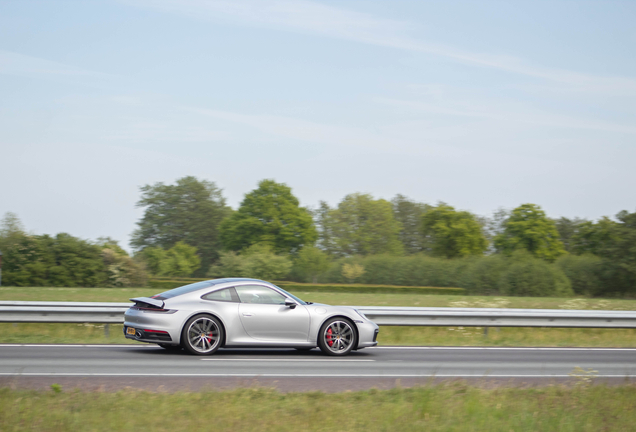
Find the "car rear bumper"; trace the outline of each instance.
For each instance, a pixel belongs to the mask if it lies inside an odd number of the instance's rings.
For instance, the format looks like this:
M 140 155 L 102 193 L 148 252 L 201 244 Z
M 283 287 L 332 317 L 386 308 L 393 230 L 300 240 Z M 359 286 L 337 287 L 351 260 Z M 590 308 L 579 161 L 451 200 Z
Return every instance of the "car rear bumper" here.
M 151 329 L 145 329 L 128 326 L 124 325 L 124 334 L 127 339 L 143 342 L 156 343 L 173 343 L 173 339 L 168 332 L 159 330 Z M 128 333 L 129 329 L 134 329 L 134 335 Z
M 124 313 L 124 336 L 129 339 L 143 342 L 155 343 L 180 344 L 181 321 L 184 319 L 180 316 L 180 310 L 175 313 L 155 312 L 130 308 Z M 134 334 L 128 334 L 129 327 L 135 330 Z

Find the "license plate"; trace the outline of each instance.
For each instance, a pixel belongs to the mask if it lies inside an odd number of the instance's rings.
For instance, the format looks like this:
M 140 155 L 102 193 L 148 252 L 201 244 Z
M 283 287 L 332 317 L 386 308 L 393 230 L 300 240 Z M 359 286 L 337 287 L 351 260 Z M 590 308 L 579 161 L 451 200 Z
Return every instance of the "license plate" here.
M 127 330 L 127 334 L 130 335 L 135 335 L 136 333 L 136 329 L 131 327 L 128 327 Z

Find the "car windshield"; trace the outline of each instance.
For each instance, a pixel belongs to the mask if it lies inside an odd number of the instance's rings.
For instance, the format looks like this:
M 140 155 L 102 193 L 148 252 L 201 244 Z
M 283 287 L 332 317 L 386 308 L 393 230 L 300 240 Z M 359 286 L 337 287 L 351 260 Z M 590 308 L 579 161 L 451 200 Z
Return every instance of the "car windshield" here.
M 196 291 L 201 289 L 208 288 L 215 285 L 215 281 L 203 281 L 179 287 L 153 296 L 153 298 L 162 299 L 167 299 L 175 297 L 184 294 Z
M 302 305 L 305 305 L 310 304 L 306 302 L 297 297 L 283 289 L 277 286 L 276 286 L 279 290 L 289 297 L 290 297 L 297 301 Z

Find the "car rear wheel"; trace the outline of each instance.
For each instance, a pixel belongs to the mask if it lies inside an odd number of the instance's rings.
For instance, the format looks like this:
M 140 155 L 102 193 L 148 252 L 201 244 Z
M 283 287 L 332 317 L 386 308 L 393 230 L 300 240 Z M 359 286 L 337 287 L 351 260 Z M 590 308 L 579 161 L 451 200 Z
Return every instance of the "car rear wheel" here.
M 198 315 L 189 319 L 183 329 L 182 336 L 182 342 L 186 350 L 191 353 L 197 355 L 209 355 L 214 353 L 220 346 L 223 336 L 223 328 L 220 322 L 214 317 L 207 315 Z
M 353 328 L 353 324 L 348 319 L 336 317 L 328 320 L 321 327 L 318 337 L 319 346 L 323 353 L 333 356 L 343 356 L 349 354 L 353 348 L 357 345 L 357 341 L 356 334 Z

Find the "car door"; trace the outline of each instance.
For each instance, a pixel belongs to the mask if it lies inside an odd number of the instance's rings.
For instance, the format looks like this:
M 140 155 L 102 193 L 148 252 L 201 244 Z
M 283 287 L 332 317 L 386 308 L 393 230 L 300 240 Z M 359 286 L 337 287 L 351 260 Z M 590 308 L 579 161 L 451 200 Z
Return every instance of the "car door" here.
M 285 296 L 271 288 L 259 285 L 245 285 L 235 287 L 241 302 L 239 306 L 239 317 L 247 334 L 252 338 L 263 341 L 292 342 L 306 342 L 308 338 L 310 320 L 309 313 L 304 305 L 298 305 L 294 308 L 285 305 Z

